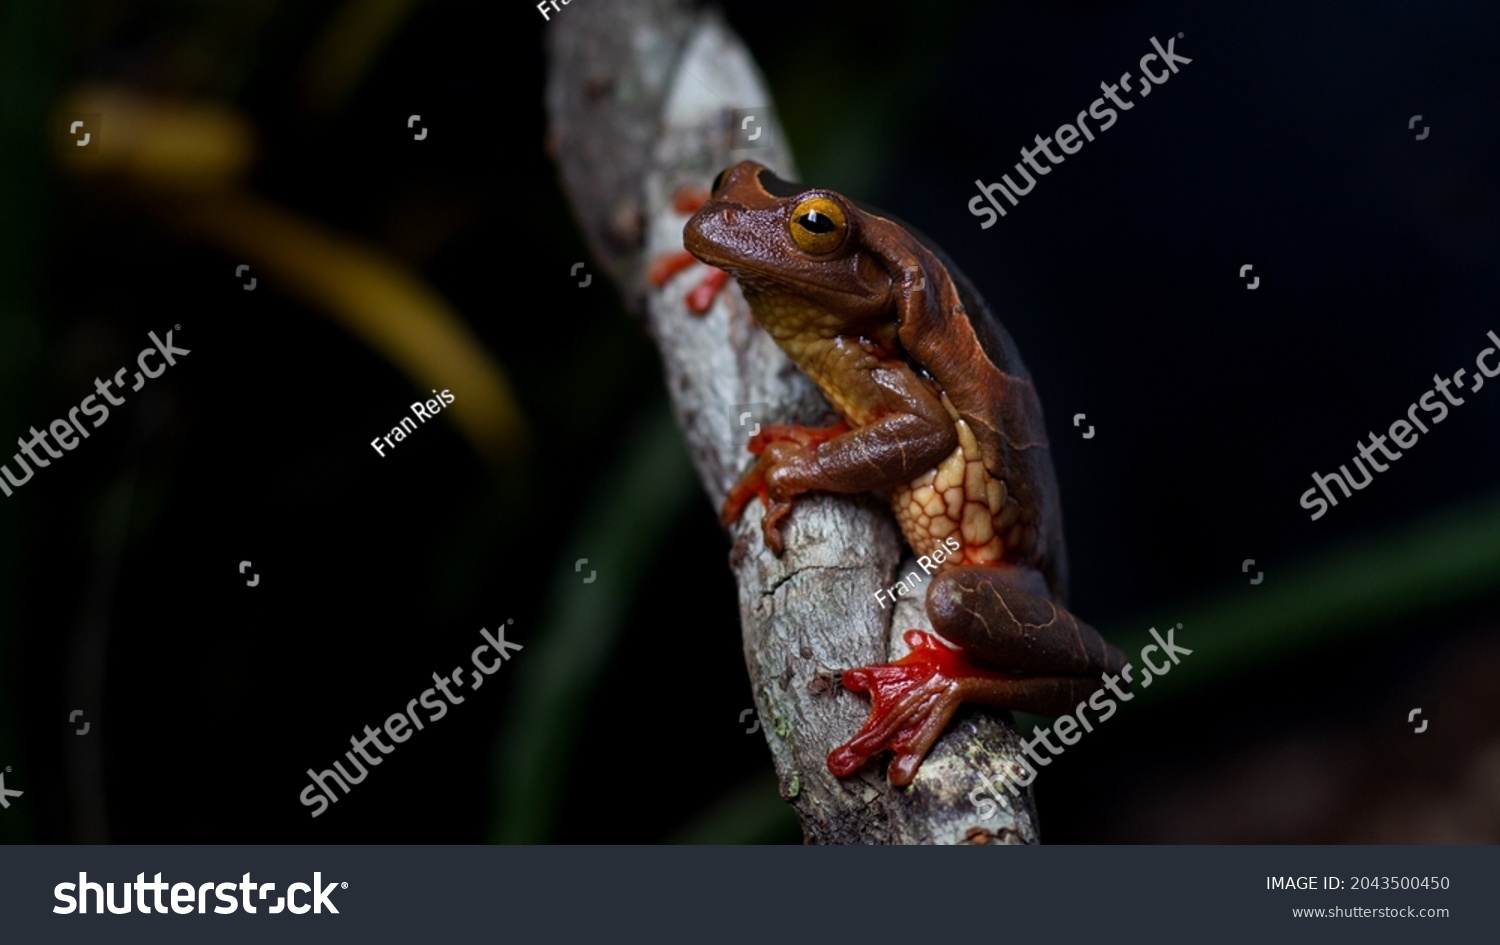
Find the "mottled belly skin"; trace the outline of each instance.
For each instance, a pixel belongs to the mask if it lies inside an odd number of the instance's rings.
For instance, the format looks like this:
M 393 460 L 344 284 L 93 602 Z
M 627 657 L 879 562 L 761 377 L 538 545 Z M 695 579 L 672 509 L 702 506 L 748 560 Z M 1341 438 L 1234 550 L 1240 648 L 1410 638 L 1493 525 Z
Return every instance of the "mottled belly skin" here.
M 1037 547 L 1036 509 L 1022 506 L 1011 496 L 1005 480 L 987 470 L 975 435 L 944 392 L 939 394 L 957 432 L 959 446 L 937 467 L 890 493 L 893 511 L 909 545 L 918 557 L 929 556 L 951 535 L 961 543 L 960 551 L 937 556 L 938 570 L 964 564 L 1035 564 Z M 776 338 L 850 426 L 859 428 L 875 421 L 880 414 L 845 389 L 839 378 L 856 374 L 883 356 L 867 347 L 852 345 L 840 346 L 827 334 L 835 316 L 794 296 L 756 294 L 752 284 L 745 292 L 755 300 L 757 318 Z M 796 328 L 784 337 L 776 331 L 788 332 L 787 324 Z
M 892 508 L 905 537 L 917 556 L 931 555 L 944 539 L 954 535 L 961 544 L 961 551 L 946 559 L 938 569 L 964 564 L 987 564 L 1027 562 L 1035 548 L 1037 534 L 1033 510 L 1023 509 L 1010 494 L 1005 482 L 986 469 L 975 436 L 944 396 L 944 403 L 954 420 L 960 445 L 937 467 L 890 493 Z

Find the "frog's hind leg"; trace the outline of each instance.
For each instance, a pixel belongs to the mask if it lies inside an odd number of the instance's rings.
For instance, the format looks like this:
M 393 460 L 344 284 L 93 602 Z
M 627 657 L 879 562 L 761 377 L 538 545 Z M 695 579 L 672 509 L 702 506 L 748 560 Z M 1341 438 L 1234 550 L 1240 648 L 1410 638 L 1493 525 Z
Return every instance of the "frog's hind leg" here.
M 1008 706 L 1023 711 L 1053 715 L 1071 712 L 1074 704 L 1057 703 L 1055 691 L 1041 683 L 1049 679 L 1080 677 L 1098 680 L 1103 673 L 1119 673 L 1126 663 L 1124 653 L 1088 625 L 1048 597 L 1044 581 L 1036 571 L 1026 568 L 995 565 L 968 565 L 949 568 L 935 576 L 927 596 L 927 609 L 935 630 L 986 665 L 1022 672 L 1037 683 L 1035 693 Z M 1099 688 L 1095 681 L 1086 695 Z
M 928 610 L 935 628 L 963 649 L 949 648 L 936 635 L 912 629 L 904 638 L 913 651 L 898 662 L 846 671 L 842 677 L 846 689 L 871 692 L 871 713 L 860 732 L 829 755 L 828 767 L 837 776 L 848 777 L 883 749 L 896 752 L 888 771 L 892 786 L 907 785 L 961 703 L 972 702 L 1052 716 L 1071 713 L 1101 687 L 1101 673 L 1117 673 L 1126 665 L 1123 653 L 1047 597 L 1041 577 L 1026 569 L 978 565 L 947 568 L 935 577 L 928 593 Z

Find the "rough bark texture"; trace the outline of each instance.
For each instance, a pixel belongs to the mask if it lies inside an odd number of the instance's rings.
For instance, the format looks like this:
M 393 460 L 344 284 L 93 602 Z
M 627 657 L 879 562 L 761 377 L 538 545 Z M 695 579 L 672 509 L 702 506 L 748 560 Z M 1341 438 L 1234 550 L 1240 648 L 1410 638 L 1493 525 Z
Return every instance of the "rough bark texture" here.
M 672 210 L 671 196 L 683 183 L 705 187 L 717 172 L 737 160 L 755 159 L 796 180 L 783 134 L 767 114 L 760 148 L 735 151 L 730 109 L 769 106 L 772 97 L 745 49 L 716 16 L 672 0 L 637 0 L 619 3 L 571 5 L 548 26 L 550 147 L 589 244 L 633 307 L 643 313 L 661 351 L 674 410 L 706 490 L 716 508 L 749 460 L 746 448 L 751 423 L 818 422 L 832 417 L 820 394 L 753 322 L 737 290 L 731 288 L 704 318 L 687 313 L 683 296 L 708 270 L 696 265 L 656 292 L 643 279 L 647 260 L 682 248 L 683 215 Z M 906 599 L 893 612 L 876 605 L 873 592 L 916 568 L 882 498 L 814 496 L 803 499 L 784 525 L 786 555 L 777 559 L 763 545 L 758 502 L 735 528 L 731 564 L 738 579 L 746 661 L 784 797 L 796 808 L 809 843 L 1036 842 L 1038 832 L 1030 794 L 983 820 L 968 795 L 988 780 L 1018 769 L 1019 738 L 993 714 L 964 708 L 906 789 L 890 788 L 883 765 L 870 764 L 858 777 L 840 781 L 826 769 L 827 753 L 858 730 L 870 701 L 837 685 L 837 671 L 903 656 L 902 632 L 929 625 L 919 597 Z

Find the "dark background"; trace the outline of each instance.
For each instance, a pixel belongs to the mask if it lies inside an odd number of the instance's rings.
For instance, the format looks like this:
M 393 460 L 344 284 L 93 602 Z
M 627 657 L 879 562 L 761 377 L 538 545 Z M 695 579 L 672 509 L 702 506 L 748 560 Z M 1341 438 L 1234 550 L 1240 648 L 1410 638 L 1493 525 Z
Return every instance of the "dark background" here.
M 738 720 L 750 703 L 725 539 L 669 428 L 656 354 L 601 275 L 581 290 L 570 267 L 588 258 L 543 146 L 543 34 L 550 25 L 528 4 L 409 3 L 383 28 L 377 4 L 9 3 L 4 17 L 0 437 L 52 422 L 167 328 L 192 355 L 127 400 L 93 436 L 0 504 L 0 761 L 25 799 L 0 812 L 0 837 L 13 842 L 797 841 L 761 739 Z M 915 8 L 731 2 L 723 9 L 765 70 L 805 179 L 892 211 L 944 245 L 1016 337 L 1045 405 L 1065 509 L 1075 612 L 1126 646 L 1180 621 L 1193 658 L 1046 770 L 1036 786 L 1046 841 L 1493 842 L 1500 839 L 1496 532 L 1499 393 L 1477 392 L 1370 485 L 1314 523 L 1297 503 L 1313 471 L 1332 472 L 1443 375 L 1469 368 L 1497 319 L 1496 9 L 1480 3 L 1259 4 L 1235 10 L 1184 3 L 941 3 Z M 200 100 L 224 104 L 256 131 L 246 171 L 231 184 L 411 270 L 450 306 L 508 379 L 526 434 L 494 435 L 488 451 L 442 416 L 380 459 L 369 446 L 434 385 L 350 327 L 350 317 L 271 277 L 243 292 L 234 249 L 173 224 L 187 196 L 146 172 L 93 174 L 54 149 L 61 98 L 86 84 L 138 90 L 166 108 Z M 509 619 L 523 651 L 315 821 L 296 799 L 307 777 L 469 655 L 479 632 Z M 992 181 L 1152 49 L 1180 32 L 1181 71 L 1059 167 L 988 231 L 966 210 L 976 178 Z M 314 95 L 318 65 L 387 30 L 339 94 Z M 576 651 L 576 659 L 542 659 L 546 640 Z M 91 732 L 73 736 L 68 713 L 83 706 Z M 601 576 L 584 586 L 573 563 L 586 556 Z M 405 125 L 414 112 L 432 132 L 417 143 Z M 1405 720 L 1414 706 L 1432 721 L 1421 736 Z M 1240 567 L 1250 557 L 1267 578 L 1252 587 Z M 1069 422 L 1079 412 L 1098 433 L 1085 441 Z M 243 559 L 262 577 L 252 589 L 236 571 Z M 1261 286 L 1249 292 L 1237 272 L 1249 262 Z

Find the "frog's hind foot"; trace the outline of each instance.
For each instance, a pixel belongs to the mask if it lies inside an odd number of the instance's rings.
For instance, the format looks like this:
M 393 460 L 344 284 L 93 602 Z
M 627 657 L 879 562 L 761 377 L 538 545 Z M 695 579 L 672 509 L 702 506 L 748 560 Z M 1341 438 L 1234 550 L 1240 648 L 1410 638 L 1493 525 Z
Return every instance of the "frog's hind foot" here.
M 847 690 L 871 692 L 872 710 L 860 732 L 828 755 L 828 769 L 838 777 L 850 777 L 877 753 L 888 749 L 896 752 L 888 770 L 889 782 L 898 788 L 910 783 L 921 763 L 958 708 L 964 701 L 985 701 L 986 690 L 1009 679 L 1006 674 L 980 669 L 930 633 L 912 629 L 903 637 L 913 651 L 895 663 L 864 667 L 843 672 L 842 681 Z

